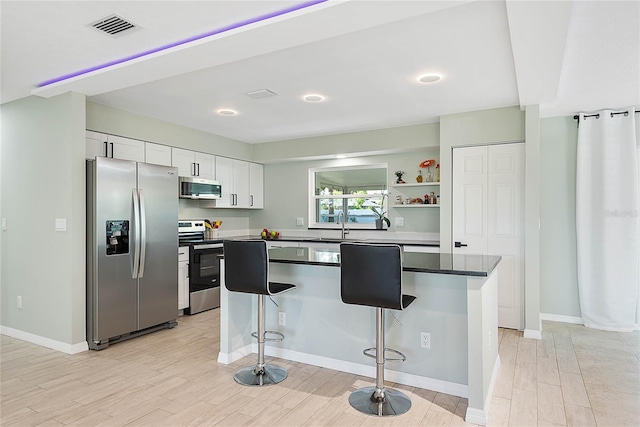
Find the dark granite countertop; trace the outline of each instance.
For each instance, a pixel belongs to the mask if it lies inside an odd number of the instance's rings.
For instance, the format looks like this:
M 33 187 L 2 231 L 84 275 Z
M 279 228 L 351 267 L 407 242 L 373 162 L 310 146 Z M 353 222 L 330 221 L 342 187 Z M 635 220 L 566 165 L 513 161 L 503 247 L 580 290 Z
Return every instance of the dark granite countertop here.
M 403 259 L 403 271 L 471 276 L 486 277 L 493 271 L 501 259 L 501 256 L 470 255 L 443 253 L 438 254 L 428 253 L 413 253 L 405 252 Z M 271 262 L 336 267 L 340 266 L 340 254 L 338 249 L 324 249 L 301 247 L 291 247 L 289 248 L 273 248 L 269 250 L 269 257 Z
M 379 244 L 397 244 L 401 246 L 412 246 L 435 247 L 439 247 L 439 241 L 433 240 L 413 240 L 395 239 L 389 238 L 385 239 L 381 238 L 358 239 L 354 238 L 348 238 L 343 240 L 338 238 L 317 237 L 309 236 L 291 236 L 267 241 L 272 242 L 303 242 L 316 243 L 335 244 L 343 242 L 357 242 Z M 260 239 L 256 236 L 244 235 L 242 236 L 230 236 L 222 238 L 192 243 L 183 243 L 179 246 L 184 246 L 208 244 L 220 243 L 224 240 L 253 240 Z

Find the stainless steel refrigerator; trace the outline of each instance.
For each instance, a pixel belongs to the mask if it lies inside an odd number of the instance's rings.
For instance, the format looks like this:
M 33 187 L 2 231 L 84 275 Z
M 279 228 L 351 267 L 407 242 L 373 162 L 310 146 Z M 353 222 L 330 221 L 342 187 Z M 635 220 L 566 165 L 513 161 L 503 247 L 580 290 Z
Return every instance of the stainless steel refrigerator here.
M 87 341 L 90 348 L 96 350 L 104 349 L 110 344 L 156 330 L 175 326 L 178 313 L 178 278 L 177 263 L 178 233 L 176 225 L 178 220 L 178 175 L 177 168 L 99 157 L 87 162 Z

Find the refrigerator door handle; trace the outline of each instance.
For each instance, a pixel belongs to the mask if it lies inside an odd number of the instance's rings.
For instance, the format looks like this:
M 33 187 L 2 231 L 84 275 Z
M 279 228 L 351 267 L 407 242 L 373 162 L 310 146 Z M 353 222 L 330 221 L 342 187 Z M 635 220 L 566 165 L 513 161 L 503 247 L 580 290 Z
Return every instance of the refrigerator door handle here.
M 144 274 L 146 255 L 146 210 L 143 190 L 139 188 L 140 216 L 140 262 L 139 273 L 138 277 L 142 278 Z
M 140 213 L 138 197 L 138 192 L 135 188 L 132 190 L 133 200 L 133 207 L 134 213 L 133 217 L 134 235 L 134 252 L 133 265 L 132 278 L 137 280 L 138 275 L 140 260 L 140 223 L 139 225 L 140 218 Z

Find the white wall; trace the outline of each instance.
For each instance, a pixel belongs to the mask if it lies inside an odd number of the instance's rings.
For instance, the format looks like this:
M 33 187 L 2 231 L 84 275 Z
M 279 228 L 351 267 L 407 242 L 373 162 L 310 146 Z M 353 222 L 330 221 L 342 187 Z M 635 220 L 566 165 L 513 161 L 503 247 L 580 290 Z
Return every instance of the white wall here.
M 577 277 L 576 214 L 575 206 L 576 198 L 576 172 L 577 122 L 570 116 L 541 119 L 540 134 L 540 218 L 541 222 L 540 237 L 540 270 L 541 312 L 547 314 L 580 317 Z
M 85 99 L 83 95 L 68 93 L 50 99 L 27 97 L 1 106 L 2 129 L 1 190 L 2 207 L 1 218 L 7 218 L 8 230 L 2 233 L 1 320 L 3 332 L 16 331 L 34 335 L 61 344 L 63 351 L 85 341 L 85 206 L 84 151 Z M 55 218 L 66 218 L 67 232 L 55 232 Z M 22 296 L 22 310 L 16 307 L 16 296 Z

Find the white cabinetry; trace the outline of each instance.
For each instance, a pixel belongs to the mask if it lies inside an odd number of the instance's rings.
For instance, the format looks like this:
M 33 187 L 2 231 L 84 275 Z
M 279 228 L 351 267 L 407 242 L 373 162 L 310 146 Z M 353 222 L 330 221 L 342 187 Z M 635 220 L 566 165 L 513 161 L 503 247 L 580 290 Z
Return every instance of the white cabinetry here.
M 145 144 L 143 141 L 90 131 L 86 131 L 86 158 L 105 157 L 141 162 L 145 162 Z
M 207 179 L 215 179 L 216 174 L 215 170 L 216 162 L 216 157 L 212 155 L 204 153 L 201 153 L 173 147 L 171 150 L 171 165 L 178 168 L 179 176 L 184 176 L 188 177 L 195 176 Z
M 230 208 L 263 208 L 263 166 L 249 162 L 221 157 L 216 157 L 216 180 L 220 182 L 222 187 L 222 198 L 217 200 L 215 207 Z
M 171 147 L 164 145 L 147 142 L 145 144 L 145 162 L 148 163 L 167 166 L 171 166 Z
M 253 163 L 249 163 L 249 194 L 250 198 L 249 205 L 251 208 L 258 209 L 264 208 L 264 191 L 263 184 L 264 166 L 261 164 Z
M 217 157 L 216 162 L 216 180 L 220 182 L 222 187 L 222 198 L 216 201 L 216 207 L 248 208 L 250 203 L 249 190 L 249 166 L 248 162 L 221 157 Z
M 189 307 L 189 247 L 179 247 L 178 254 L 178 310 L 182 310 Z

